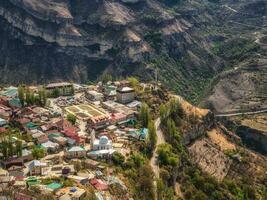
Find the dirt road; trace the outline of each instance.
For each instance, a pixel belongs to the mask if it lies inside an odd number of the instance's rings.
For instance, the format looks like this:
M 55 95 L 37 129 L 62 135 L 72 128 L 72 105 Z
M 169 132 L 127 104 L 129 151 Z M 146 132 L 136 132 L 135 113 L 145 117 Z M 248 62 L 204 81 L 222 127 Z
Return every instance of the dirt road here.
M 155 126 L 157 134 L 157 141 L 156 148 L 154 150 L 152 157 L 150 161 L 150 164 L 157 179 L 159 176 L 159 168 L 157 158 L 158 157 L 157 150 L 159 145 L 165 143 L 165 139 L 162 131 L 160 128 L 160 118 L 158 118 L 155 122 Z

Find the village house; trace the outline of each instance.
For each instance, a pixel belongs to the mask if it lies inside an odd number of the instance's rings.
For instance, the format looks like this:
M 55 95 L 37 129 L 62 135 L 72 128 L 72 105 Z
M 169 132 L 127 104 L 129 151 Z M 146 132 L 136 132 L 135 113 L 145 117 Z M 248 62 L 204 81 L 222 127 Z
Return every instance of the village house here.
M 41 144 L 41 148 L 42 146 L 45 150 L 46 149 L 47 152 L 54 153 L 59 149 L 59 145 L 60 144 L 56 143 L 49 141 L 48 141 L 46 142 Z
M 108 190 L 108 184 L 102 180 L 100 179 L 95 179 L 97 178 L 93 179 L 90 181 L 90 184 L 95 187 L 95 189 L 102 191 L 104 190 Z
M 51 183 L 45 186 L 45 189 L 49 191 L 54 192 L 60 189 L 60 187 L 61 189 L 63 185 L 60 183 L 54 182 L 52 183 Z
M 95 170 L 97 169 L 100 164 L 100 163 L 94 160 L 88 159 L 86 159 L 86 161 L 85 159 L 83 163 L 85 168 L 89 168 Z
M 59 200 L 80 200 L 84 199 L 84 198 L 86 195 L 86 191 L 84 189 L 77 187 L 66 187 L 61 189 L 56 192 L 56 196 L 59 197 Z
M 56 136 L 58 137 L 51 137 L 50 141 L 51 139 L 51 141 L 56 143 L 60 145 L 60 146 L 64 146 L 67 145 L 68 140 L 67 139 L 67 138 L 60 136 Z
M 73 95 L 74 89 L 72 84 L 70 83 L 65 82 L 61 82 L 59 83 L 53 83 L 49 84 L 45 87 L 47 94 L 47 96 L 54 96 L 52 95 L 56 92 L 54 91 L 58 91 L 58 95 L 61 96 L 66 96 Z
M 79 136 L 75 129 L 67 128 L 69 129 L 65 129 L 62 131 L 61 132 L 64 136 L 69 138 L 73 140 L 74 140 L 74 143 L 72 144 L 77 143 L 83 142 L 80 140 L 82 140 Z
M 96 130 L 104 128 L 109 125 L 110 119 L 109 121 L 109 116 L 107 115 L 103 115 L 105 116 L 100 116 L 92 117 L 88 119 L 87 124 L 88 128 L 96 129 Z
M 66 175 L 73 174 L 75 172 L 74 165 L 64 164 L 56 164 L 58 165 L 53 165 L 50 170 L 50 174 L 57 175 Z
M 103 94 L 98 92 L 94 90 L 90 90 L 85 92 L 85 96 L 88 100 L 93 101 L 103 101 L 104 96 Z
M 8 107 L 4 105 L 0 105 L 0 117 L 6 120 L 8 120 L 11 115 L 12 115 L 12 111 L 11 108 Z
M 86 184 L 90 181 L 89 180 L 87 177 L 76 176 L 74 175 L 70 175 L 66 177 L 68 178 L 75 181 L 77 183 L 85 185 Z
M 112 113 L 121 113 L 125 115 L 126 115 L 127 119 L 134 119 L 135 117 L 135 113 L 137 113 L 128 107 L 120 103 L 119 103 L 112 101 L 104 101 L 106 102 L 102 102 L 103 107 L 108 110 Z
M 43 170 L 47 167 L 47 163 L 42 162 L 38 160 L 34 160 L 30 162 L 28 166 L 29 173 L 31 176 L 36 175 L 43 175 L 45 170 Z
M 65 152 L 65 156 L 68 158 L 81 158 L 86 157 L 86 151 L 84 147 L 79 146 L 75 146 L 73 147 L 72 147 L 66 150 Z
M 18 95 L 18 88 L 16 87 L 11 86 L 7 88 L 5 88 L 5 90 L 1 92 L 1 95 L 7 97 L 11 99 L 12 98 L 16 98 Z
M 48 142 L 49 139 L 48 138 L 47 134 L 44 133 L 38 130 L 34 130 L 33 132 L 34 132 L 32 135 L 33 140 L 38 144 L 40 144 Z
M 119 125 L 127 122 L 127 116 L 125 114 L 121 113 L 114 113 L 110 114 L 110 120 L 111 124 L 119 124 Z
M 125 104 L 129 103 L 133 101 L 135 97 L 135 92 L 133 88 L 127 87 L 120 87 L 122 88 L 118 88 L 117 91 L 117 101 L 120 103 Z
M 116 100 L 116 93 L 117 95 L 116 91 L 117 87 L 113 85 L 106 85 L 104 89 L 104 96 L 105 100 Z

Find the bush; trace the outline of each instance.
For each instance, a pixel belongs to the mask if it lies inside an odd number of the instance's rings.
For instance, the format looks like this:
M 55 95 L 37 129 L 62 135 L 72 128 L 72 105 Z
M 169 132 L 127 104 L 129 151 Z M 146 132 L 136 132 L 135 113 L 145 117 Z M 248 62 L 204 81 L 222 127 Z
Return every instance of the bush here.
M 118 152 L 114 152 L 112 156 L 112 160 L 115 165 L 119 165 L 122 166 L 123 162 L 124 164 L 125 158 L 122 154 Z
M 74 126 L 76 122 L 76 120 L 77 120 L 75 116 L 71 114 L 68 114 L 67 116 L 67 120 L 73 124 Z

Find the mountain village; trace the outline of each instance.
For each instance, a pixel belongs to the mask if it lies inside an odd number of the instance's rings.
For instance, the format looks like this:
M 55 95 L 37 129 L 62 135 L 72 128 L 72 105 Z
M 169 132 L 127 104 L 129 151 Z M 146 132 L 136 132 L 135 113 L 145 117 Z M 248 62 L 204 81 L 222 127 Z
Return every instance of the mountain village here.
M 56 199 L 65 200 L 91 199 L 87 197 L 93 194 L 96 199 L 113 199 L 109 188 L 117 188 L 126 196 L 122 199 L 127 199 L 127 188 L 124 182 L 113 174 L 112 162 L 115 158 L 126 157 L 130 154 L 132 145 L 136 142 L 146 140 L 148 136 L 148 129 L 139 125 L 138 114 L 142 105 L 133 84 L 126 80 L 115 82 L 99 83 L 95 85 L 81 85 L 64 82 L 54 83 L 39 87 L 35 86 L 3 87 L 0 93 L 0 134 L 1 146 L 0 155 L 1 159 L 0 178 L 0 191 L 11 189 L 13 199 L 20 200 L 32 200 L 37 198 L 31 193 L 38 193 L 46 195 L 52 194 Z M 149 85 L 144 84 L 143 88 Z

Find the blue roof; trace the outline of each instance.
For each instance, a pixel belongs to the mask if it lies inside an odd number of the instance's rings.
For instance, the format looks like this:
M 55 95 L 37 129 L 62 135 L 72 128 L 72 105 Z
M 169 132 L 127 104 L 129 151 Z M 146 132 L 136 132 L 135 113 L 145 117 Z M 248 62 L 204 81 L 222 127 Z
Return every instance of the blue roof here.
M 145 139 L 147 137 L 148 133 L 148 129 L 146 128 L 142 128 L 139 132 L 139 136 L 141 139 Z
M 9 99 L 9 104 L 12 106 L 20 108 L 21 106 L 22 108 L 22 105 L 19 99 L 18 98 L 14 98 L 10 100 Z
M 48 188 L 54 190 L 58 189 L 62 187 L 62 184 L 54 182 L 48 185 L 45 186 Z

